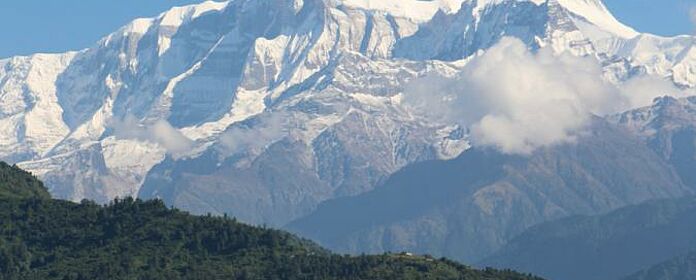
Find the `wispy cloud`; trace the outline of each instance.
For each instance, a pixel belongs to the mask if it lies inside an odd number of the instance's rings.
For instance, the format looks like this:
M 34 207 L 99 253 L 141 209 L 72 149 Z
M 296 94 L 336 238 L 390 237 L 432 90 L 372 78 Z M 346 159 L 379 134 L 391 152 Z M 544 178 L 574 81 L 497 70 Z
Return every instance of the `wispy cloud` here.
M 141 125 L 133 115 L 127 115 L 123 120 L 113 120 L 111 124 L 116 138 L 121 139 L 136 139 L 150 142 L 157 143 L 167 150 L 168 153 L 176 155 L 190 151 L 192 149 L 194 142 L 164 120 L 159 120 L 150 125 Z
M 247 126 L 238 125 L 230 128 L 221 135 L 219 141 L 221 152 L 226 155 L 236 154 L 245 151 L 260 149 L 282 138 L 287 135 L 287 127 L 286 123 L 288 118 L 287 114 L 281 113 L 272 113 L 255 118 L 251 124 Z

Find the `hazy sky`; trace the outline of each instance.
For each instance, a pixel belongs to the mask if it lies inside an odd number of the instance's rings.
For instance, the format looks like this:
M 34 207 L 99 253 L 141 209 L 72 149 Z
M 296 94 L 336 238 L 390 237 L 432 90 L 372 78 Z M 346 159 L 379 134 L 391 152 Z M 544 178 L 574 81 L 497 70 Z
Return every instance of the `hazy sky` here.
M 76 50 L 91 46 L 100 38 L 137 17 L 154 16 L 172 6 L 200 2 L 200 0 L 5 0 L 0 5 L 3 14 L 0 18 L 0 58 L 39 52 L 62 52 L 68 50 Z M 605 0 L 605 2 L 619 19 L 640 31 L 668 35 L 692 33 L 696 29 L 689 19 L 689 10 L 696 5 L 696 0 Z

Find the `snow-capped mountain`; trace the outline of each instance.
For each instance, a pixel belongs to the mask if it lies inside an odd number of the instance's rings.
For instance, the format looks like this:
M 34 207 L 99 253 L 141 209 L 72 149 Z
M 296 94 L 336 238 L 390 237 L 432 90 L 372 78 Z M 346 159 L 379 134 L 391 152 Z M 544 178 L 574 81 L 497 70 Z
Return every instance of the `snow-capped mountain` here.
M 174 8 L 154 18 L 137 19 L 87 49 L 63 54 L 44 54 L 0 60 L 0 159 L 16 163 L 38 174 L 49 186 L 54 196 L 75 200 L 87 198 L 105 201 L 120 196 L 161 197 L 175 206 L 197 212 L 229 213 L 247 221 L 281 226 L 312 211 L 324 200 L 367 192 L 400 168 L 422 160 L 454 158 L 469 147 L 465 129 L 454 124 L 433 122 L 401 105 L 403 87 L 408 81 L 432 73 L 451 77 L 473 57 L 507 36 L 518 37 L 532 49 L 550 46 L 556 51 L 597 58 L 603 65 L 606 79 L 617 84 L 636 76 L 649 75 L 666 79 L 687 90 L 696 87 L 696 38 L 688 36 L 665 38 L 639 33 L 615 20 L 599 0 L 233 0 Z

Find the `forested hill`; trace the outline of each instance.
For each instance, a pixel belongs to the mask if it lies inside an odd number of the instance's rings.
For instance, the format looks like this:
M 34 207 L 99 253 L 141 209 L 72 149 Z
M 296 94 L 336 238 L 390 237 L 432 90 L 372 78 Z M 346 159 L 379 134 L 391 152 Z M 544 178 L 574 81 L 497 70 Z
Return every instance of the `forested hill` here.
M 32 198 L 48 199 L 50 196 L 43 184 L 33 175 L 15 166 L 10 166 L 4 162 L 0 162 L 0 199 L 9 199 Z
M 350 257 L 333 254 L 309 241 L 303 240 L 285 232 L 244 225 L 226 217 L 199 217 L 168 208 L 160 200 L 144 201 L 129 199 L 118 200 L 105 207 L 90 202 L 76 203 L 48 199 L 48 194 L 41 183 L 33 175 L 1 163 L 0 184 L 0 279 L 192 279 L 488 279 L 539 279 L 534 277 L 513 272 L 488 269 L 478 270 L 447 260 L 397 254 Z

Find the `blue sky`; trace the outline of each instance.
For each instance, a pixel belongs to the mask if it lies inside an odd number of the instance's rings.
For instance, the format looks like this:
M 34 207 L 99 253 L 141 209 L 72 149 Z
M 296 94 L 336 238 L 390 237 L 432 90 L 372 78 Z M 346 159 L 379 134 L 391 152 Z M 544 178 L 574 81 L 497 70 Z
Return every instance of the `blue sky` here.
M 15 55 L 23 55 L 39 52 L 60 52 L 80 49 L 90 46 L 100 38 L 137 17 L 153 16 L 173 6 L 199 2 L 201 0 L 6 0 L 1 3 L 0 30 L 0 58 Z M 693 33 L 694 27 L 689 18 L 689 9 L 696 5 L 696 0 L 604 0 L 607 5 L 619 19 L 640 31 L 668 35 Z
M 668 36 L 684 34 L 694 34 L 696 30 L 696 24 L 692 23 L 689 15 L 691 10 L 696 8 L 696 0 L 604 0 L 605 4 L 619 20 L 641 32 L 645 32 Z

